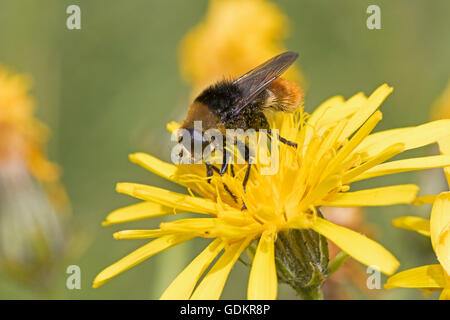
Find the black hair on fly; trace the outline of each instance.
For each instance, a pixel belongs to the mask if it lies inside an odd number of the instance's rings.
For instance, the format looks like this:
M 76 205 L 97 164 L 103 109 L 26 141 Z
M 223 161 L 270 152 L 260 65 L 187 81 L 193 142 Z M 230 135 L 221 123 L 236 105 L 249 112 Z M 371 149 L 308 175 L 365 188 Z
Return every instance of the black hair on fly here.
M 223 80 L 209 87 L 202 92 L 194 101 L 205 104 L 214 114 L 220 115 L 228 111 L 242 98 L 242 94 L 240 88 L 235 84 L 227 80 Z

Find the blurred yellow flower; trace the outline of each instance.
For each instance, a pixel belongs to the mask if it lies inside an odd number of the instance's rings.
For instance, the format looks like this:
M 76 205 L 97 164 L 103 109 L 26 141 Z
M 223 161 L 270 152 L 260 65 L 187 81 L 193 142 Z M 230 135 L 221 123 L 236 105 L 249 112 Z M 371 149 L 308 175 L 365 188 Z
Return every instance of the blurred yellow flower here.
M 180 65 L 182 74 L 193 87 L 194 96 L 211 84 L 226 77 L 235 78 L 239 76 L 272 57 L 287 50 L 282 42 L 287 37 L 288 19 L 278 8 L 275 4 L 265 0 L 211 0 L 205 19 L 185 36 L 181 44 L 180 53 Z M 284 78 L 298 83 L 302 78 L 299 69 L 292 67 L 285 73 Z
M 271 127 L 280 129 L 280 136 L 297 143 L 298 149 L 280 143 L 279 150 L 279 170 L 273 175 L 260 174 L 264 166 L 257 163 L 253 165 L 246 192 L 242 188 L 245 166 L 238 167 L 235 174 L 213 175 L 211 183 L 207 182 L 204 165 L 174 165 L 142 153 L 132 154 L 129 160 L 164 178 L 188 188 L 190 195 L 178 193 L 156 187 L 132 183 L 119 183 L 116 190 L 144 201 L 116 210 L 107 216 L 105 225 L 188 212 L 198 213 L 205 216 L 162 223 L 157 230 L 128 230 L 115 233 L 115 239 L 136 239 L 157 238 L 100 272 L 92 285 L 98 287 L 114 277 L 157 253 L 196 237 L 215 239 L 176 278 L 162 295 L 161 299 L 219 299 L 229 273 L 242 252 L 254 239 L 259 240 L 251 268 L 247 293 L 248 299 L 274 299 L 277 295 L 277 274 L 274 258 L 274 243 L 280 230 L 311 229 L 324 236 L 362 264 L 378 266 L 381 272 L 391 274 L 399 267 L 398 261 L 379 244 L 361 234 L 321 218 L 316 208 L 322 206 L 339 207 L 384 206 L 413 202 L 419 189 L 416 185 L 399 185 L 349 192 L 351 182 L 394 173 L 446 166 L 450 166 L 450 157 L 443 155 L 384 162 L 401 152 L 430 144 L 450 134 L 450 120 L 441 120 L 414 127 L 389 130 L 370 134 L 382 117 L 378 108 L 393 89 L 384 84 L 367 97 L 361 92 L 346 100 L 339 96 L 328 99 L 309 117 L 302 111 L 296 114 L 280 114 L 272 121 Z M 200 278 L 218 256 L 217 261 L 199 283 Z M 256 154 L 267 154 L 267 145 Z M 171 123 L 168 130 L 176 130 L 177 124 Z M 234 199 L 226 189 L 225 184 L 238 199 Z M 241 210 L 244 201 L 248 210 Z
M 23 160 L 34 177 L 41 181 L 49 182 L 53 182 L 58 180 L 60 173 L 58 166 L 48 161 L 45 155 L 45 144 L 48 138 L 49 132 L 48 128 L 34 117 L 35 102 L 28 94 L 31 84 L 31 80 L 27 75 L 21 74 L 14 74 L 4 67 L 0 65 L 0 135 L 2 138 L 0 141 L 0 164 L 13 158 L 18 158 Z
M 34 117 L 35 100 L 29 95 L 31 80 L 27 75 L 11 73 L 7 68 L 0 66 L 0 244 L 0 265 L 10 273 L 21 280 L 42 282 L 47 280 L 54 262 L 60 258 L 66 248 L 67 240 L 59 212 L 68 204 L 64 189 L 59 183 L 60 170 L 58 166 L 48 161 L 45 155 L 45 146 L 49 133 L 48 128 Z
M 450 80 L 449 82 L 443 93 L 437 98 L 433 105 L 432 110 L 432 119 L 449 119 L 450 117 Z
M 429 220 L 417 217 L 403 217 L 393 220 L 393 224 L 397 227 L 416 231 L 431 238 L 432 247 L 440 264 L 428 265 L 400 272 L 389 278 L 385 286 L 388 289 L 400 287 L 409 288 L 418 288 L 428 290 L 438 290 L 443 289 L 439 299 L 450 300 L 450 192 L 444 192 L 434 198 L 433 206 Z M 442 139 L 439 143 L 442 155 L 450 155 L 450 135 L 447 135 L 446 139 Z M 450 166 L 444 169 L 447 175 L 447 179 L 450 187 Z

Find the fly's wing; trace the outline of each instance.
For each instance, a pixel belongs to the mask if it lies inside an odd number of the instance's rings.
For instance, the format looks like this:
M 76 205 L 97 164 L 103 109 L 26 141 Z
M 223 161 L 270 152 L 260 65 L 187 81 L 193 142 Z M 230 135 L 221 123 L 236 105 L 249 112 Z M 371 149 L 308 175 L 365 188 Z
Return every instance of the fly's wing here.
M 295 61 L 298 57 L 298 53 L 292 52 L 286 52 L 272 58 L 264 63 L 258 66 L 234 81 L 233 84 L 238 86 L 242 93 L 242 98 L 233 108 L 232 113 L 235 115 L 242 111 L 246 106 L 254 100 L 256 96 L 269 86 L 273 81 L 281 76 Z

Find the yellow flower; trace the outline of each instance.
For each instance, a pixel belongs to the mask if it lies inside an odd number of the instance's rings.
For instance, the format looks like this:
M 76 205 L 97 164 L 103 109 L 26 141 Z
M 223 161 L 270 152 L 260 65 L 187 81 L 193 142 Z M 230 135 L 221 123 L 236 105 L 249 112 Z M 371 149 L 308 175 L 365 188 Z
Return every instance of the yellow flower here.
M 59 182 L 60 171 L 58 166 L 48 161 L 45 154 L 45 147 L 49 133 L 48 128 L 34 117 L 35 100 L 29 95 L 31 80 L 27 75 L 13 73 L 4 67 L 0 65 L 0 264 L 3 269 L 20 280 L 41 282 L 49 280 L 52 268 L 66 253 L 68 240 L 65 234 L 62 216 L 67 208 L 67 200 L 65 191 Z
M 434 202 L 429 220 L 417 217 L 403 217 L 393 220 L 393 224 L 397 227 L 416 231 L 431 238 L 432 247 L 440 264 L 428 265 L 400 272 L 389 278 L 385 286 L 388 289 L 399 287 L 412 288 L 418 288 L 428 290 L 436 290 L 443 289 L 439 299 L 450 300 L 450 192 L 444 192 L 434 198 L 432 202 Z M 443 155 L 450 155 L 450 135 L 444 140 L 439 141 L 440 150 Z M 450 166 L 444 169 L 446 173 L 448 182 L 450 187 Z
M 288 18 L 280 11 L 276 5 L 265 0 L 211 0 L 209 6 L 208 11 L 204 20 L 189 32 L 182 41 L 180 51 L 180 65 L 182 74 L 193 87 L 193 95 L 197 94 L 211 84 L 226 77 L 235 78 L 243 74 L 253 67 L 286 50 L 283 41 L 287 37 Z M 283 75 L 288 80 L 299 82 L 302 77 L 298 69 L 292 67 Z
M 450 156 L 435 156 L 383 162 L 404 151 L 431 144 L 450 133 L 450 120 L 441 120 L 414 127 L 390 130 L 369 134 L 382 117 L 378 107 L 393 90 L 387 85 L 382 85 L 368 97 L 360 92 L 346 101 L 340 96 L 332 97 L 319 106 L 310 117 L 301 111 L 297 114 L 279 114 L 272 122 L 272 127 L 280 129 L 280 135 L 298 144 L 298 148 L 279 144 L 279 170 L 273 175 L 260 174 L 264 166 L 257 163 L 253 164 L 246 192 L 241 188 L 246 166 L 236 166 L 235 175 L 213 176 L 211 183 L 206 182 L 204 165 L 174 165 L 142 153 L 131 154 L 131 161 L 164 178 L 188 188 L 189 195 L 136 183 L 119 183 L 116 190 L 144 201 L 115 211 L 107 216 L 105 225 L 188 212 L 198 213 L 199 217 L 161 223 L 160 228 L 153 230 L 128 230 L 115 233 L 115 239 L 134 239 L 157 238 L 105 269 L 95 278 L 93 286 L 98 287 L 114 277 L 157 253 L 196 237 L 214 239 L 176 278 L 162 295 L 161 299 L 219 299 L 229 273 L 242 252 L 252 240 L 259 240 L 250 273 L 247 295 L 249 299 L 272 299 L 277 297 L 277 277 L 274 256 L 274 242 L 279 231 L 293 229 L 311 229 L 326 237 L 355 259 L 364 264 L 378 267 L 384 274 L 393 274 L 399 265 L 398 261 L 379 244 L 361 234 L 330 222 L 320 217 L 316 211 L 319 206 L 345 207 L 382 206 L 413 202 L 419 189 L 416 185 L 397 185 L 350 192 L 350 183 L 360 180 L 400 172 L 446 166 L 450 165 Z M 177 125 L 171 122 L 168 130 L 175 130 Z M 225 188 L 225 184 L 236 197 L 236 201 Z M 242 201 L 246 204 L 247 210 L 242 210 Z M 214 265 L 203 275 L 214 260 Z
M 0 65 L 0 135 L 2 138 L 0 141 L 0 165 L 13 159 L 19 159 L 24 162 L 34 177 L 41 181 L 48 182 L 54 182 L 58 180 L 60 173 L 58 166 L 48 161 L 45 155 L 45 144 L 48 138 L 49 130 L 45 125 L 34 118 L 34 111 L 35 103 L 32 97 L 28 94 L 31 84 L 31 80 L 27 75 L 21 74 L 14 74 L 4 67 Z

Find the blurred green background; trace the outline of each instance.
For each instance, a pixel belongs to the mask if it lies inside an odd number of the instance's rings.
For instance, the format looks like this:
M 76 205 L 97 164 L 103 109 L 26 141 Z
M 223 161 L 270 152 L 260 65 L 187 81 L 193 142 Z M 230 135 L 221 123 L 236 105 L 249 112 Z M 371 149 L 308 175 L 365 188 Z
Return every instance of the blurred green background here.
M 49 147 L 50 159 L 59 163 L 64 169 L 63 180 L 72 204 L 73 220 L 70 227 L 82 231 L 89 240 L 89 245 L 81 256 L 60 266 L 50 287 L 44 294 L 0 274 L 0 299 L 48 298 L 65 299 L 155 299 L 204 245 L 201 241 L 187 243 L 158 255 L 126 272 L 98 289 L 91 289 L 91 283 L 98 272 L 145 242 L 137 240 L 113 240 L 112 233 L 125 228 L 152 228 L 157 226 L 158 220 L 136 222 L 121 226 L 101 227 L 101 222 L 109 211 L 136 201 L 114 192 L 115 183 L 122 181 L 145 183 L 182 190 L 128 162 L 127 154 L 141 150 L 169 161 L 171 142 L 164 126 L 168 121 L 182 119 L 187 107 L 190 89 L 180 78 L 177 58 L 179 43 L 185 33 L 202 19 L 207 8 L 207 0 L 186 1 L 182 0 L 77 1 L 73 0 L 0 0 L 0 63 L 32 75 L 35 81 L 32 93 L 38 101 L 37 117 L 49 125 L 53 132 Z M 291 21 L 287 48 L 300 53 L 299 63 L 307 82 L 306 110 L 311 111 L 322 101 L 336 93 L 347 97 L 359 91 L 369 94 L 379 85 L 386 82 L 396 89 L 382 106 L 384 118 L 376 130 L 420 124 L 429 120 L 431 103 L 444 89 L 450 74 L 450 2 L 446 0 L 434 1 L 407 0 L 383 1 L 282 0 L 275 2 Z M 377 225 L 377 239 L 402 262 L 400 270 L 436 261 L 426 238 L 411 232 L 394 229 L 390 222 L 392 218 L 407 214 L 427 215 L 428 207 L 398 206 L 368 210 L 368 220 Z M 231 273 L 222 298 L 245 298 L 248 273 L 247 267 L 238 263 Z M 414 182 L 425 183 L 432 171 L 419 173 L 403 174 L 365 182 L 362 187 Z M 66 8 L 71 4 L 79 4 L 82 14 L 82 30 L 66 29 Z M 65 268 L 71 264 L 80 265 L 82 281 L 81 290 L 67 290 Z M 372 3 L 381 7 L 382 30 L 367 30 L 366 25 L 366 9 Z M 397 289 L 389 291 L 379 290 L 378 298 L 424 298 L 418 290 Z M 281 284 L 279 298 L 293 299 L 296 295 L 287 287 Z M 435 149 L 431 147 L 409 153 L 420 155 L 435 153 Z M 435 186 L 441 177 L 438 173 Z M 366 298 L 356 294 L 354 298 Z

